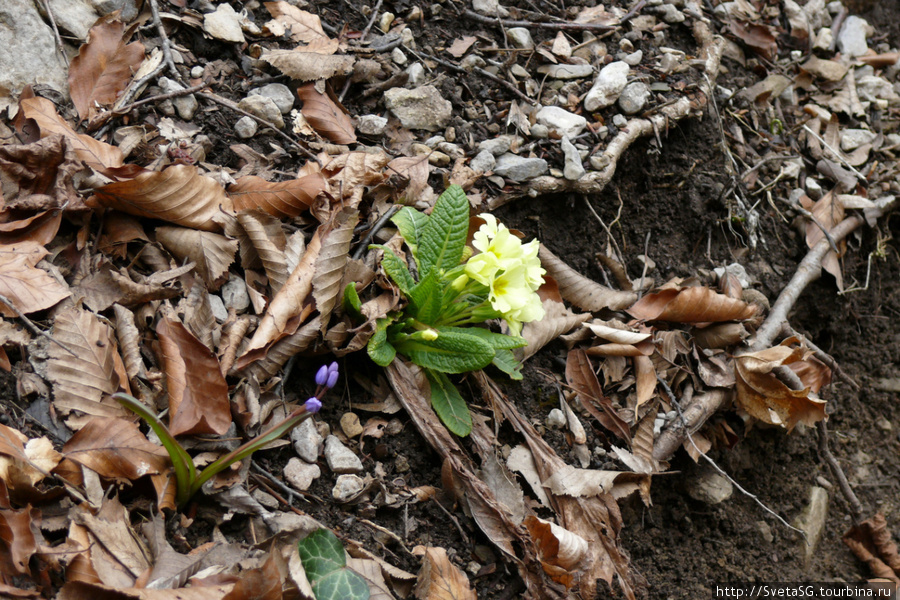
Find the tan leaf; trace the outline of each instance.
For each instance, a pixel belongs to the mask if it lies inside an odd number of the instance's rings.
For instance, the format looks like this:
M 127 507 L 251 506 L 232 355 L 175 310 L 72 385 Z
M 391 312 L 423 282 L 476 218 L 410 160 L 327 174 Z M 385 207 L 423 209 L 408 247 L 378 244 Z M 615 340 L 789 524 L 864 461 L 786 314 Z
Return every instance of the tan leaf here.
M 810 211 L 820 225 L 830 232 L 834 227 L 844 219 L 845 211 L 843 206 L 831 190 L 815 203 Z M 843 283 L 840 262 L 840 256 L 830 249 L 822 259 L 822 267 L 829 273 L 835 277 L 839 291 L 843 291 Z M 811 222 L 806 224 L 806 242 L 808 247 L 812 248 L 824 238 L 824 234 L 819 226 Z M 846 243 L 842 241 L 838 247 L 842 254 Z
M 265 2 L 264 5 L 272 17 L 285 27 L 291 30 L 290 34 L 292 39 L 297 42 L 307 43 L 321 39 L 329 39 L 322 26 L 320 18 L 316 15 L 300 9 L 284 1 Z
M 455 39 L 453 43 L 445 50 L 450 54 L 456 58 L 461 58 L 477 40 L 477 38 L 473 36 L 466 36 Z
M 29 560 L 44 542 L 37 524 L 40 519 L 40 510 L 29 507 L 19 510 L 15 510 L 8 508 L 0 509 L 0 570 L 5 576 L 30 575 Z
M 420 600 L 476 600 L 477 597 L 465 574 L 451 562 L 444 548 L 417 546 L 412 553 L 423 556 L 423 564 L 418 575 L 418 580 L 415 590 L 415 597 Z
M 122 166 L 124 161 L 122 153 L 117 147 L 98 141 L 87 135 L 76 133 L 64 119 L 59 116 L 52 102 L 44 98 L 35 97 L 21 100 L 22 114 L 29 119 L 34 119 L 40 129 L 42 138 L 57 134 L 64 136 L 77 157 L 90 167 L 101 171 L 106 168 Z
M 322 325 L 322 319 L 317 315 L 292 334 L 281 338 L 263 353 L 263 349 L 245 354 L 235 365 L 238 370 L 243 370 L 242 374 L 255 376 L 258 381 L 266 381 L 278 374 L 291 357 L 308 349 L 318 339 Z
M 181 261 L 187 260 L 195 263 L 195 270 L 209 290 L 216 290 L 227 279 L 228 269 L 233 262 L 238 245 L 237 240 L 229 240 L 225 236 L 210 232 L 184 228 L 163 226 L 156 228 L 156 239 L 171 253 Z
M 186 588 L 172 589 L 148 589 L 128 588 L 106 585 L 99 583 L 71 581 L 65 584 L 58 595 L 56 600 L 96 600 L 100 598 L 107 600 L 222 600 L 225 595 L 235 587 L 234 582 L 204 586 L 194 586 Z
M 531 356 L 544 346 L 563 334 L 573 329 L 589 319 L 591 315 L 587 313 L 577 314 L 571 312 L 560 302 L 548 299 L 543 301 L 544 317 L 540 320 L 527 323 L 523 326 L 522 337 L 526 339 L 528 343 L 523 352 L 523 359 Z
M 126 371 L 130 379 L 147 374 L 140 351 L 140 333 L 135 325 L 134 314 L 128 309 L 118 304 L 113 304 L 116 322 L 115 329 Z
M 682 289 L 669 288 L 646 295 L 628 308 L 627 312 L 637 319 L 648 321 L 657 320 L 684 323 L 702 323 L 741 320 L 748 319 L 756 314 L 758 308 L 741 300 L 730 298 L 707 287 L 687 287 Z
M 323 165 L 322 170 L 328 179 L 330 185 L 335 194 L 340 193 L 342 198 L 350 196 L 354 189 L 364 186 L 378 185 L 388 177 L 383 173 L 385 166 L 390 162 L 390 158 L 385 152 L 372 152 L 354 151 L 336 156 Z
M 0 246 L 9 246 L 21 243 L 25 241 L 31 241 L 43 245 L 49 244 L 55 237 L 62 220 L 62 210 L 48 210 L 27 218 L 0 224 Z
M 431 171 L 431 166 L 428 160 L 428 155 L 422 155 L 413 157 L 401 157 L 391 160 L 387 167 L 391 174 L 396 174 L 407 179 L 408 183 L 403 194 L 408 201 L 413 202 L 418 201 L 428 185 L 428 181 Z
M 131 180 L 111 183 L 96 189 L 93 199 L 103 206 L 141 217 L 164 220 L 181 226 L 216 232 L 222 230 L 222 225 L 233 211 L 231 200 L 218 182 L 201 174 L 195 165 L 175 164 L 162 171 L 143 171 Z
M 65 456 L 109 479 L 134 481 L 145 475 L 165 473 L 170 470 L 170 461 L 166 450 L 162 447 L 152 443 L 143 435 L 135 423 L 123 419 L 103 418 L 96 418 L 91 420 L 64 445 L 62 450 Z
M 145 54 L 143 45 L 137 42 L 126 45 L 122 39 L 125 28 L 125 24 L 118 20 L 102 19 L 91 28 L 87 43 L 82 45 L 77 56 L 71 60 L 68 78 L 70 94 L 81 119 L 87 119 L 96 114 L 95 105 L 108 106 L 115 102 L 119 93 L 123 91 L 143 60 Z
M 728 24 L 729 30 L 749 47 L 766 59 L 771 60 L 777 55 L 778 47 L 777 41 L 769 27 L 762 25 L 747 23 L 731 20 Z
M 67 289 L 45 271 L 35 266 L 49 252 L 35 242 L 24 242 L 13 246 L 0 246 L 0 294 L 10 301 L 20 312 L 27 314 L 49 308 L 71 295 Z M 7 317 L 16 317 L 16 313 L 0 301 L 0 314 Z
M 610 399 L 605 395 L 594 371 L 590 360 L 584 350 L 577 349 L 569 350 L 566 361 L 566 382 L 579 396 L 582 406 L 603 426 L 621 439 L 630 443 L 631 437 L 630 430 L 627 424 L 618 414 Z
M 315 263 L 315 272 L 312 282 L 312 294 L 322 319 L 323 325 L 327 325 L 331 313 L 336 305 L 343 295 L 342 283 L 349 258 L 349 250 L 354 234 L 354 230 L 359 218 L 359 212 L 353 209 L 346 209 L 336 214 L 334 227 L 323 240 L 321 249 Z
M 591 558 L 587 540 L 576 534 L 551 522 L 529 515 L 524 522 L 531 535 L 535 538 L 544 570 L 551 578 L 567 587 L 571 587 Z
M 590 497 L 605 494 L 611 494 L 617 499 L 625 498 L 635 491 L 649 490 L 651 476 L 646 474 L 616 471 L 608 471 L 592 469 L 579 469 L 570 465 L 566 465 L 561 469 L 555 472 L 543 484 L 555 495 L 566 495 L 576 497 Z
M 347 566 L 361 576 L 366 582 L 370 592 L 369 600 L 394 600 L 395 596 L 391 593 L 389 585 L 385 580 L 385 577 L 380 564 L 374 560 L 365 558 L 354 558 L 352 557 L 347 560 Z
M 632 358 L 635 372 L 637 401 L 635 408 L 636 410 L 655 396 L 657 382 L 656 371 L 650 357 L 641 355 Z
M 645 341 L 651 337 L 651 333 L 634 331 L 626 327 L 615 321 L 605 322 L 597 320 L 586 323 L 582 326 L 587 328 L 597 336 L 610 342 L 633 345 Z
M 789 367 L 798 375 L 804 385 L 809 386 L 813 393 L 818 394 L 821 389 L 831 383 L 832 377 L 832 372 L 830 368 L 820 361 L 814 356 L 809 356 L 803 360 L 792 363 Z
M 274 550 L 261 568 L 242 571 L 239 579 L 232 590 L 221 599 L 224 600 L 282 600 L 282 583 L 286 574 L 286 565 L 284 565 L 285 574 L 283 575 L 279 566 L 279 554 Z
M 220 370 L 219 363 L 214 353 L 189 332 L 181 322 L 164 317 L 158 324 L 157 329 L 163 357 L 170 408 L 170 420 L 169 427 L 173 435 L 209 433 L 222 434 L 227 431 L 231 423 L 230 403 L 228 397 L 228 386 Z
M 141 574 L 150 567 L 147 550 L 131 526 L 128 513 L 116 497 L 104 497 L 99 511 L 95 514 L 82 505 L 70 513 L 73 521 L 86 527 L 93 543 L 91 549 L 92 563 L 102 581 L 107 584 L 115 583 L 124 588 L 130 587 Z
M 792 348 L 786 345 L 780 345 L 768 349 L 735 357 L 736 401 L 739 406 L 752 416 L 767 423 L 786 427 L 790 432 L 799 421 L 811 426 L 826 418 L 825 401 L 810 397 L 810 387 L 800 391 L 790 389 L 776 377 L 772 370 L 776 367 L 793 363 L 804 359 L 806 352 L 801 348 Z
M 594 312 L 605 309 L 616 310 L 624 309 L 633 303 L 637 297 L 633 292 L 624 292 L 608 288 L 585 277 L 577 272 L 552 253 L 542 243 L 539 254 L 542 266 L 547 270 L 547 274 L 554 278 L 558 285 L 560 293 L 565 300 L 582 309 Z
M 297 88 L 297 96 L 303 102 L 301 112 L 311 127 L 324 138 L 336 144 L 354 144 L 357 140 L 353 125 L 349 116 L 329 95 L 321 93 L 317 90 L 315 84 L 310 83 Z
M 52 444 L 46 437 L 29 439 L 15 429 L 0 425 L 0 478 L 6 485 L 9 491 L 34 492 L 34 486 L 56 467 L 62 458 L 53 448 Z
M 327 191 L 328 187 L 324 178 L 319 172 L 296 179 L 278 182 L 269 182 L 255 176 L 242 177 L 229 187 L 227 192 L 232 201 L 236 211 L 258 209 L 279 218 L 294 218 L 308 210 L 320 193 Z
M 695 328 L 692 332 L 695 342 L 702 348 L 726 348 L 738 344 L 749 335 L 743 324 L 739 323 L 722 323 L 703 328 Z
M 64 416 L 74 410 L 93 416 L 108 417 L 126 417 L 131 414 L 108 396 L 124 385 L 119 376 L 117 361 L 119 361 L 115 339 L 109 326 L 102 322 L 93 313 L 69 307 L 59 313 L 54 321 L 52 336 L 70 351 L 65 350 L 56 344 L 49 345 L 48 378 L 53 384 L 55 406 Z
M 346 75 L 351 72 L 355 60 L 353 56 L 326 54 L 305 50 L 301 48 L 293 50 L 264 50 L 260 58 L 267 62 L 292 79 L 303 82 L 325 79 L 329 79 L 336 75 Z
M 5 175 L 3 183 L 4 201 L 5 208 L 19 208 L 29 210 L 41 210 L 49 208 L 58 208 L 67 203 L 69 209 L 84 206 L 74 187 L 73 178 L 76 172 L 84 168 L 63 135 L 55 134 L 29 144 L 9 144 L 0 146 L 0 171 Z
M 249 241 L 249 247 L 242 245 L 242 263 L 245 269 L 252 268 L 257 260 L 261 263 L 266 272 L 272 292 L 277 293 L 283 287 L 288 278 L 290 273 L 284 251 L 286 244 L 286 239 L 280 223 L 276 218 L 257 210 L 248 210 L 238 213 L 237 219 Z

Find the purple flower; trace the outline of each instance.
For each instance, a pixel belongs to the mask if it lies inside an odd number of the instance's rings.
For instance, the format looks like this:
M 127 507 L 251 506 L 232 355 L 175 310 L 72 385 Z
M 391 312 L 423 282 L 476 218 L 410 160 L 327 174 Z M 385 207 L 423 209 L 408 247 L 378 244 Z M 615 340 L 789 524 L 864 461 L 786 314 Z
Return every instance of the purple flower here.
M 317 386 L 322 386 L 326 385 L 330 371 L 328 366 L 322 365 L 318 370 L 315 377 L 315 382 Z
M 318 412 L 322 408 L 322 403 L 319 399 L 315 397 L 311 397 L 305 402 L 304 406 L 307 412 L 314 414 Z
M 327 389 L 331 389 L 336 385 L 339 375 L 338 366 L 337 362 L 334 362 L 329 365 L 328 369 L 328 373 L 327 380 L 325 384 Z

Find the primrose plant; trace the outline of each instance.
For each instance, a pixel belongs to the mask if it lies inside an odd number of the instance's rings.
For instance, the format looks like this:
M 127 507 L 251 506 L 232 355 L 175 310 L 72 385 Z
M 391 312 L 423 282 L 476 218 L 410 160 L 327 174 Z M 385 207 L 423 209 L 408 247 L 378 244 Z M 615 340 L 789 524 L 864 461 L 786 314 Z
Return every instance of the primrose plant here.
M 447 375 L 477 370 L 492 363 L 515 379 L 521 379 L 519 365 L 511 350 L 527 344 L 519 335 L 523 323 L 543 318 L 543 308 L 537 290 L 543 282 L 544 271 L 538 257 L 539 242 L 535 240 L 524 244 L 491 214 L 480 215 L 483 223 L 473 235 L 472 248 L 466 246 L 470 225 L 468 199 L 460 186 L 452 185 L 439 197 L 430 216 L 406 206 L 392 218 L 412 256 L 409 267 L 390 249 L 384 246 L 372 246 L 383 250 L 382 267 L 409 302 L 404 310 L 379 319 L 367 349 L 370 357 L 381 366 L 388 366 L 399 352 L 422 368 L 430 384 L 432 406 L 449 430 L 464 437 L 471 432 L 472 419 L 465 402 Z M 503 319 L 508 325 L 509 334 L 496 333 L 478 325 L 492 319 Z
M 191 457 L 184 448 L 174 437 L 163 422 L 141 402 L 132 396 L 120 392 L 112 396 L 118 402 L 145 420 L 159 438 L 168 453 L 173 464 L 176 482 L 176 502 L 180 507 L 185 505 L 201 488 L 206 481 L 235 463 L 249 457 L 257 450 L 278 439 L 321 409 L 322 404 L 321 399 L 327 391 L 335 386 L 339 377 L 338 364 L 334 362 L 329 365 L 320 367 L 316 374 L 315 380 L 317 387 L 315 394 L 302 405 L 293 410 L 285 419 L 269 428 L 258 436 L 210 464 L 198 473 Z

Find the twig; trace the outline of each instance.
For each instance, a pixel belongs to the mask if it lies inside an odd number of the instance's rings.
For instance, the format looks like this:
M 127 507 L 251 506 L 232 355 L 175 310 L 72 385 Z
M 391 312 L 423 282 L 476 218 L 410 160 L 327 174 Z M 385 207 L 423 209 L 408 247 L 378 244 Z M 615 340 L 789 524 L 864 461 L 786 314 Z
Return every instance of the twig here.
M 840 252 L 835 241 L 825 226 L 809 211 L 803 207 L 797 202 L 792 203 L 789 199 L 778 197 L 781 201 L 811 221 L 820 229 L 831 248 L 834 253 L 840 255 Z
M 385 226 L 388 221 L 401 207 L 398 205 L 392 205 L 379 219 L 363 239 L 354 253 L 352 259 L 359 259 L 367 248 L 369 244 L 379 230 Z
M 818 441 L 819 451 L 822 457 L 828 465 L 831 471 L 832 475 L 837 481 L 840 489 L 849 506 L 850 512 L 854 525 L 858 525 L 863 519 L 863 508 L 858 498 L 851 488 L 844 472 L 840 465 L 830 450 L 827 425 L 823 419 L 816 424 L 818 436 Z
M 104 125 L 114 117 L 126 114 L 132 110 L 143 105 L 188 95 L 198 92 L 208 87 L 208 84 L 203 83 L 196 86 L 167 93 L 155 95 L 132 103 L 128 105 L 113 109 L 105 113 L 90 123 L 89 131 L 93 131 Z
M 39 328 L 15 306 L 13 302 L 4 295 L 0 295 L 0 302 L 8 306 L 23 322 L 34 334 L 45 338 L 57 345 L 78 359 L 78 354 L 74 352 L 63 344 Z
M 844 158 L 841 152 L 834 148 L 819 135 L 805 124 L 802 127 L 806 132 L 814 137 L 851 171 L 865 184 L 867 181 L 866 177 L 863 175 Z
M 265 477 L 259 474 L 252 475 L 259 485 L 264 488 L 266 492 L 276 499 L 279 502 L 284 505 L 293 512 L 300 515 L 305 515 L 305 513 L 292 505 L 292 501 L 284 498 L 268 484 L 273 483 L 277 485 L 278 481 L 271 477 Z
M 364 42 L 374 23 L 378 15 L 378 11 L 379 11 L 384 0 L 377 0 L 376 6 L 372 9 L 371 18 L 362 32 L 358 41 L 360 43 Z M 343 102 L 345 96 L 351 84 L 351 78 L 348 77 L 338 98 L 340 102 Z
M 536 101 L 523 93 L 515 86 L 509 82 L 479 67 L 473 67 L 471 71 L 502 85 L 521 99 L 532 105 L 537 105 Z M 456 72 L 465 74 L 470 72 L 450 62 L 441 59 L 421 51 L 417 51 L 404 46 L 404 49 L 412 53 L 420 58 L 424 57 Z
M 175 65 L 171 52 L 170 43 L 159 14 L 158 0 L 149 0 L 153 22 L 156 27 L 161 39 L 161 45 L 164 59 L 163 63 L 168 67 L 174 78 L 180 82 L 182 79 Z
M 41 0 L 51 25 L 55 37 L 57 52 L 59 53 L 67 67 L 69 66 L 69 62 L 65 52 L 63 43 L 61 39 L 56 21 L 49 0 Z
M 814 343 L 807 337 L 793 329 L 788 323 L 784 323 L 782 333 L 787 337 L 794 336 L 802 339 L 806 345 L 814 352 L 815 357 L 827 366 L 843 381 L 848 384 L 856 390 L 860 390 L 861 386 L 853 379 L 843 371 L 837 361 Z
M 212 92 L 201 92 L 197 94 L 202 97 L 217 103 L 243 115 L 251 118 L 264 125 L 274 130 L 276 134 L 284 139 L 299 150 L 308 158 L 319 163 L 318 159 L 312 152 L 295 140 L 283 132 L 273 123 L 246 111 L 238 107 L 237 104 Z
M 751 499 L 765 511 L 772 515 L 783 525 L 787 528 L 799 533 L 807 540 L 806 532 L 789 524 L 779 515 L 767 506 L 755 495 L 751 493 L 740 485 L 711 458 L 701 451 L 694 441 L 692 435 L 687 427 L 681 407 L 673 392 L 661 375 L 657 374 L 657 379 L 666 393 L 670 401 L 675 407 L 679 414 L 679 417 L 685 427 L 686 437 L 693 447 L 696 452 L 702 457 L 721 475 L 727 479 L 742 493 Z
M 605 32 L 617 30 L 616 26 L 586 23 L 576 23 L 563 21 L 559 22 L 538 22 L 502 19 L 498 19 L 494 17 L 487 17 L 479 14 L 469 9 L 464 9 L 462 14 L 472 20 L 489 25 L 501 25 L 507 27 L 541 28 L 555 30 L 586 31 L 601 31 Z

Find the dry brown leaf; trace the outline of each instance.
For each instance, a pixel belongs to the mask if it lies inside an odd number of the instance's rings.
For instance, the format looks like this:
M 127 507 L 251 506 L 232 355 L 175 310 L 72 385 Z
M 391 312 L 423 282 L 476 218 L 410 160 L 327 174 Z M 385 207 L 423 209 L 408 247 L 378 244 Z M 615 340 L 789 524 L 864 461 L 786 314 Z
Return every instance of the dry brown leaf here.
M 54 394 L 54 405 L 61 414 L 66 415 L 75 410 L 92 416 L 109 417 L 126 417 L 131 414 L 108 396 L 120 390 L 127 389 L 127 381 L 123 381 L 124 367 L 118 354 L 111 328 L 89 312 L 70 307 L 60 312 L 56 317 L 51 334 L 66 350 L 55 344 L 49 345 L 48 378 L 53 384 Z
M 354 571 L 364 579 L 369 589 L 370 596 L 370 600 L 394 600 L 395 596 L 391 592 L 390 587 L 386 581 L 381 564 L 372 559 L 366 558 L 357 558 L 351 557 L 347 559 L 346 566 Z
M 143 171 L 131 180 L 111 183 L 96 189 L 92 199 L 103 206 L 141 217 L 164 220 L 181 226 L 213 232 L 221 231 L 224 223 L 228 221 L 233 210 L 231 201 L 220 184 L 214 180 L 201 174 L 195 165 L 175 164 L 162 171 Z
M 175 589 L 144 589 L 119 587 L 87 582 L 67 582 L 63 587 L 58 595 L 56 600 L 97 600 L 101 598 L 105 600 L 221 600 L 235 586 L 235 582 Z
M 351 196 L 354 190 L 363 186 L 371 186 L 383 182 L 387 177 L 383 171 L 385 167 L 390 161 L 390 157 L 384 152 L 372 152 L 354 151 L 323 160 L 322 172 L 327 178 L 333 192 L 343 198 Z
M 241 227 L 243 235 L 239 235 L 242 241 L 241 250 L 242 266 L 246 269 L 255 268 L 258 262 L 265 270 L 273 293 L 277 293 L 288 279 L 290 272 L 284 250 L 287 240 L 282 229 L 280 221 L 275 217 L 257 210 L 248 210 L 238 213 L 237 220 Z M 249 244 L 243 240 L 248 240 Z
M 354 234 L 354 230 L 359 218 L 359 213 L 354 209 L 346 209 L 337 213 L 334 219 L 333 228 L 323 239 L 321 249 L 316 259 L 314 276 L 312 282 L 312 294 L 322 319 L 323 326 L 327 326 L 331 313 L 343 295 L 342 283 L 349 258 L 349 250 Z
M 742 323 L 722 323 L 703 328 L 696 328 L 692 330 L 692 334 L 695 341 L 701 348 L 725 348 L 736 345 L 750 335 Z
M 843 205 L 831 191 L 830 191 L 815 203 L 810 211 L 820 225 L 830 232 L 834 227 L 844 219 L 845 211 Z M 840 263 L 840 256 L 830 249 L 822 259 L 822 267 L 829 273 L 835 277 L 838 290 L 842 292 L 844 288 Z M 806 243 L 809 248 L 813 248 L 818 242 L 824 238 L 824 234 L 819 226 L 814 223 L 806 223 Z M 843 253 L 846 243 L 842 240 L 837 247 Z
M 118 304 L 113 304 L 116 325 L 115 329 L 128 379 L 146 375 L 146 371 L 140 351 L 141 335 L 135 324 L 134 315 L 130 310 Z
M 317 315 L 291 335 L 285 336 L 274 343 L 263 354 L 263 349 L 243 355 L 235 366 L 239 370 L 245 370 L 242 374 L 255 376 L 258 381 L 266 381 L 278 374 L 291 357 L 306 350 L 318 339 L 322 325 L 322 319 Z
M 272 17 L 285 27 L 291 30 L 291 37 L 295 42 L 308 43 L 318 39 L 329 39 L 321 24 L 320 18 L 316 15 L 300 9 L 284 1 L 265 2 L 264 5 Z
M 45 271 L 35 266 L 48 252 L 44 247 L 34 242 L 27 241 L 11 246 L 0 246 L 0 294 L 10 301 L 21 313 L 28 314 L 49 308 L 71 295 L 70 291 Z M 0 314 L 7 317 L 16 317 L 17 313 L 0 301 Z
M 192 434 L 224 434 L 231 424 L 231 415 L 227 384 L 220 370 L 218 359 L 213 352 L 189 332 L 181 322 L 164 317 L 158 324 L 157 329 L 163 357 L 170 408 L 170 419 L 169 428 L 173 435 Z
M 900 554 L 888 528 L 886 519 L 882 513 L 878 512 L 874 517 L 850 528 L 843 536 L 843 541 L 851 550 L 858 559 L 868 564 L 874 577 L 890 580 L 895 585 L 900 585 Z
M 728 26 L 729 30 L 747 46 L 768 60 L 772 60 L 777 56 L 778 48 L 777 40 L 768 26 L 734 21 L 729 21 Z
M 626 423 L 618 414 L 609 398 L 604 395 L 601 386 L 588 357 L 582 349 L 574 349 L 568 352 L 566 363 L 566 382 L 580 397 L 582 406 L 604 427 L 626 442 L 630 443 L 631 439 L 630 429 Z
M 637 491 L 643 494 L 649 494 L 651 476 L 647 474 L 616 471 L 608 471 L 592 469 L 579 469 L 566 464 L 562 469 L 553 473 L 543 484 L 548 489 L 555 495 L 566 495 L 576 497 L 584 497 L 597 496 L 603 494 L 612 494 L 618 501 Z
M 611 342 L 622 344 L 634 345 L 649 339 L 652 334 L 648 332 L 642 332 L 634 331 L 628 328 L 616 321 L 610 321 L 609 324 L 602 321 L 596 320 L 592 322 L 584 323 L 583 327 L 587 328 L 597 336 Z
M 473 36 L 465 36 L 454 40 L 454 42 L 445 50 L 450 54 L 456 58 L 461 58 L 477 40 L 477 38 Z
M 240 577 L 231 591 L 222 598 L 222 600 L 282 600 L 282 583 L 285 578 L 287 569 L 286 565 L 279 565 L 281 561 L 277 552 L 273 551 L 263 565 L 259 568 L 242 571 Z M 281 573 L 283 568 L 285 572 Z
M 648 321 L 656 320 L 683 323 L 702 323 L 741 320 L 748 319 L 756 314 L 758 308 L 741 300 L 730 298 L 707 287 L 687 287 L 682 289 L 668 288 L 646 295 L 628 308 L 627 312 L 637 319 Z
M 529 532 L 536 539 L 542 565 L 546 573 L 555 581 L 571 588 L 591 559 L 587 540 L 576 534 L 551 522 L 530 515 L 523 521 Z
M 150 442 L 133 422 L 122 419 L 96 418 L 91 420 L 64 445 L 62 450 L 65 456 L 94 471 L 105 478 L 121 481 L 134 481 L 145 475 L 157 475 L 164 474 L 171 470 L 168 454 L 164 448 Z
M 87 135 L 76 133 L 71 127 L 57 112 L 53 103 L 44 98 L 36 97 L 21 100 L 21 109 L 24 117 L 34 120 L 40 129 L 42 139 L 57 134 L 64 136 L 78 159 L 82 161 L 91 168 L 102 171 L 109 168 L 122 166 L 124 159 L 121 151 L 117 147 L 98 141 Z
M 0 572 L 7 576 L 12 577 L 16 574 L 23 575 L 30 575 L 29 560 L 37 552 L 44 541 L 37 524 L 40 520 L 40 510 L 30 507 L 19 510 L 8 508 L 0 509 Z
M 421 600 L 478 600 L 465 574 L 451 562 L 444 548 L 417 546 L 412 553 L 423 556 L 423 563 L 418 575 L 418 580 L 415 590 L 415 597 Z
M 229 240 L 224 236 L 210 232 L 184 228 L 163 226 L 156 228 L 156 239 L 171 253 L 182 262 L 186 260 L 195 263 L 195 270 L 209 290 L 216 291 L 227 278 L 228 270 L 234 259 L 239 243 L 235 240 Z
M 32 216 L 28 218 L 4 223 L 0 223 L 0 246 L 12 246 L 27 241 L 31 241 L 41 245 L 48 245 L 55 237 L 62 220 L 62 210 L 48 210 Z
M 30 144 L 9 144 L 0 146 L 0 170 L 5 176 L 2 182 L 5 208 L 19 208 L 33 210 L 40 210 L 48 208 L 59 208 L 66 204 L 68 209 L 83 208 L 83 203 L 74 188 L 73 176 L 83 168 L 63 135 L 55 134 Z
M 814 356 L 809 356 L 806 359 L 792 363 L 789 367 L 797 374 L 805 386 L 809 386 L 813 393 L 818 394 L 820 390 L 831 382 L 832 378 L 832 372 L 830 368 L 820 361 Z
M 785 426 L 790 432 L 799 421 L 811 426 L 826 418 L 825 401 L 810 397 L 810 387 L 800 391 L 790 389 L 776 377 L 772 370 L 778 366 L 787 365 L 806 358 L 806 351 L 802 348 L 792 348 L 787 345 L 781 345 L 735 357 L 736 393 L 736 403 L 753 417 L 770 424 Z
M 264 50 L 260 58 L 267 62 L 292 79 L 303 82 L 325 79 L 329 79 L 337 75 L 346 75 L 350 73 L 355 61 L 355 57 L 344 55 L 335 55 L 330 52 L 322 53 L 315 51 L 322 49 L 310 46 L 293 50 Z
M 214 333 L 217 327 L 217 320 L 212 310 L 209 291 L 203 285 L 193 285 L 188 295 L 182 298 L 177 307 L 177 312 L 183 315 L 182 320 L 194 336 L 205 346 L 211 350 L 215 350 Z
M 585 277 L 577 272 L 552 253 L 542 243 L 539 253 L 540 262 L 549 275 L 555 279 L 559 288 L 559 292 L 565 300 L 582 309 L 594 312 L 605 309 L 616 310 L 621 310 L 634 303 L 637 298 L 635 293 L 615 290 L 608 288 Z
M 414 203 L 420 199 L 428 186 L 428 181 L 431 171 L 431 165 L 428 159 L 428 155 L 422 155 L 413 157 L 401 157 L 391 160 L 387 167 L 391 174 L 395 174 L 408 180 L 403 196 L 408 203 Z
M 327 191 L 328 187 L 324 178 L 319 172 L 291 180 L 276 182 L 269 182 L 255 176 L 246 176 L 239 179 L 229 187 L 227 192 L 232 201 L 236 212 L 251 209 L 258 209 L 279 218 L 294 218 L 308 210 L 319 194 Z
M 542 303 L 545 313 L 543 319 L 526 323 L 523 327 L 522 336 L 529 343 L 523 350 L 523 360 L 533 355 L 544 346 L 557 338 L 590 319 L 591 315 L 587 313 L 577 314 L 571 312 L 560 302 L 546 298 Z
M 77 56 L 72 59 L 68 76 L 70 94 L 81 120 L 92 118 L 97 112 L 96 105 L 109 106 L 117 100 L 118 94 L 124 90 L 143 60 L 145 52 L 143 45 L 138 42 L 125 45 L 123 38 L 125 27 L 124 22 L 117 20 L 102 19 L 90 29 L 87 43 L 82 45 Z
M 336 144 L 354 144 L 357 140 L 351 119 L 344 109 L 328 95 L 319 92 L 313 82 L 297 88 L 297 96 L 303 103 L 301 112 L 309 124 L 315 131 L 328 140 Z
M 635 373 L 637 401 L 635 411 L 655 396 L 657 381 L 656 371 L 652 361 L 649 356 L 636 356 L 632 358 Z

